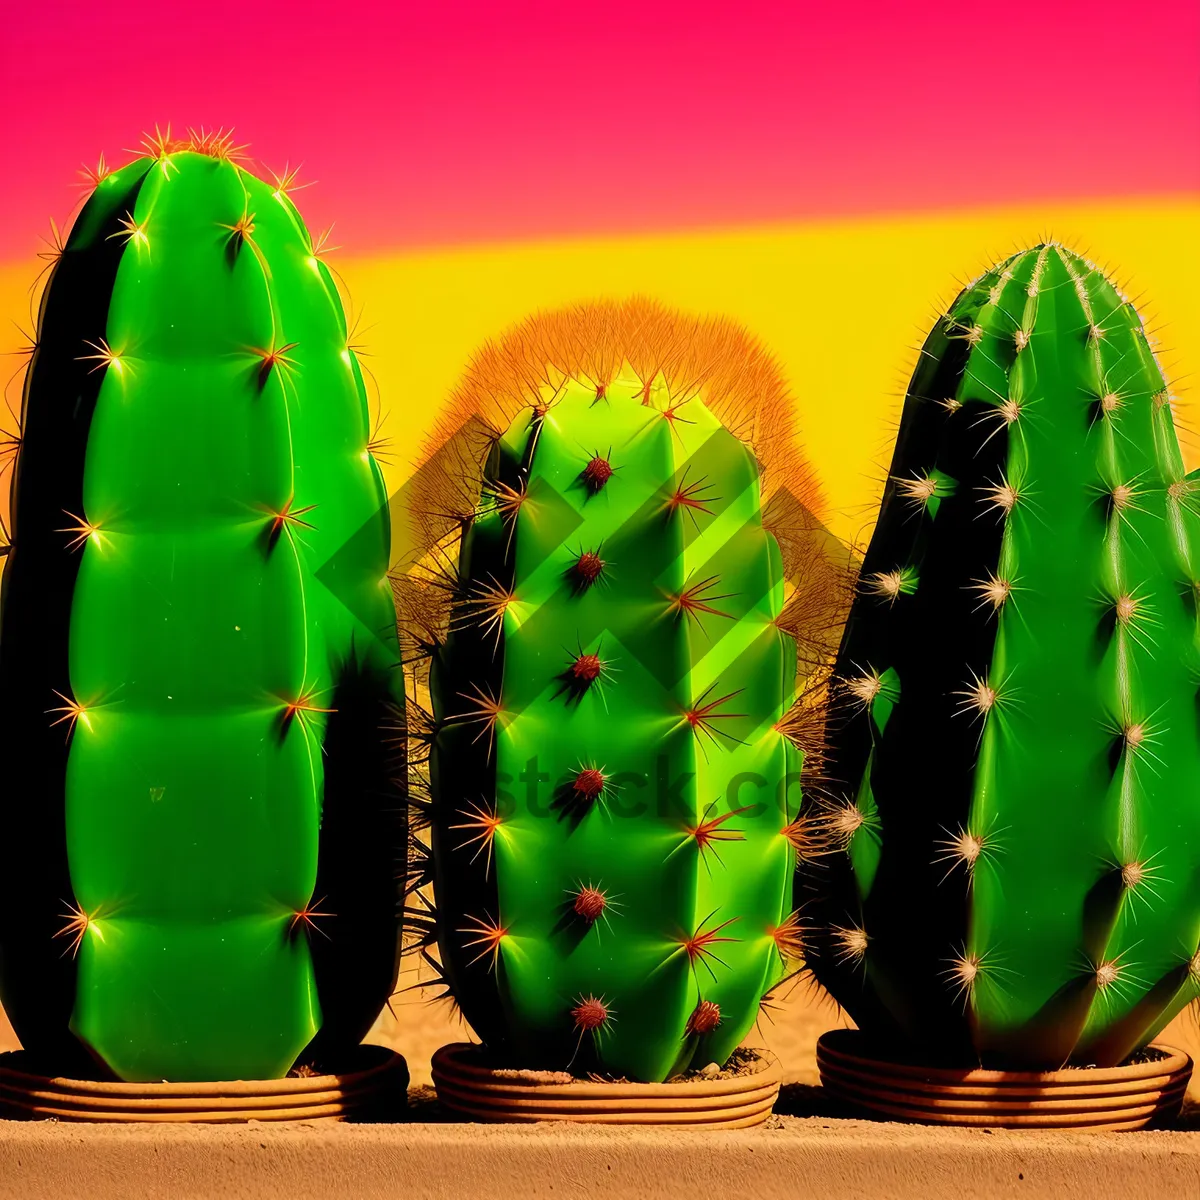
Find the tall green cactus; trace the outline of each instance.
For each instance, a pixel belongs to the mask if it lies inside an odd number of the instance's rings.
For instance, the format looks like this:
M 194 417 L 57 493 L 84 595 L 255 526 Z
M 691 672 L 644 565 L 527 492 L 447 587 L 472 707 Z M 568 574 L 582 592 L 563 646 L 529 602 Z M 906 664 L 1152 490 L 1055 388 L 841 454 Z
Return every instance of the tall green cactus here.
M 442 971 L 450 991 L 487 1046 L 510 1063 L 593 1069 L 651 1082 L 731 1055 L 799 947 L 790 886 L 803 754 L 796 743 L 805 708 L 794 708 L 798 635 L 809 652 L 832 596 L 818 577 L 813 482 L 791 448 L 782 385 L 762 350 L 729 325 L 686 322 L 642 302 L 534 318 L 477 358 L 460 392 L 453 423 L 474 418 L 431 464 L 425 511 L 460 515 L 445 544 L 459 548 L 447 637 L 423 640 L 432 657 L 431 866 Z M 718 417 L 759 434 L 765 479 L 751 450 Z M 787 605 L 788 581 L 802 556 L 810 558 L 801 593 Z M 465 463 L 469 496 L 454 484 Z
M 814 925 L 808 964 L 865 1031 L 931 1054 L 1049 1067 L 1068 1061 L 1114 1065 L 1151 1039 L 1200 988 L 1200 733 L 1197 726 L 1200 481 L 1185 475 L 1164 380 L 1135 309 L 1093 265 L 1055 243 L 1010 257 L 962 292 L 927 340 L 907 395 L 889 479 L 836 667 L 841 709 L 831 723 L 831 774 L 846 790 L 820 817 L 836 852 L 802 874 L 800 896 Z
M 0 725 L 7 776 L 2 799 L 7 848 L 0 871 L 0 954 L 3 1003 L 24 1045 L 57 1069 L 89 1070 L 89 1054 L 125 1080 L 255 1078 L 282 1076 L 299 1056 L 324 1061 L 361 1039 L 394 985 L 398 936 L 396 864 L 404 849 L 402 730 L 386 733 L 403 700 L 392 605 L 386 584 L 389 532 L 384 481 L 368 449 L 368 405 L 335 286 L 287 194 L 238 166 L 227 138 L 200 137 L 184 149 L 160 139 L 149 154 L 99 179 L 51 272 L 25 386 L 22 437 L 12 491 L 13 546 L 5 568 L 0 646 Z

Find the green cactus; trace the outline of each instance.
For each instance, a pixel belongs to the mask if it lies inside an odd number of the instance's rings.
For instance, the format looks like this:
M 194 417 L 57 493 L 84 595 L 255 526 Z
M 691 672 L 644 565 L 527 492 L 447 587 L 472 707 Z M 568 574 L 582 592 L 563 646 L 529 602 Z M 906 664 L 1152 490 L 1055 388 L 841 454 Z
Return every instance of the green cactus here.
M 239 166 L 228 138 L 203 136 L 183 148 L 160 138 L 148 155 L 99 178 L 49 276 L 24 392 L 21 445 L 12 487 L 13 545 L 5 567 L 0 648 L 0 717 L 7 774 L 3 813 L 8 848 L 0 875 L 2 1001 L 25 1047 L 59 1070 L 105 1067 L 123 1080 L 262 1078 L 284 1075 L 299 1056 L 323 1062 L 360 1041 L 394 986 L 398 937 L 396 863 L 405 850 L 402 729 L 387 733 L 403 698 L 392 604 L 386 581 L 389 535 L 384 481 L 368 449 L 368 405 L 336 289 L 280 179 L 273 187 Z
M 728 1057 L 754 1023 L 762 997 L 782 978 L 799 945 L 790 887 L 806 706 L 796 699 L 797 639 L 813 662 L 832 596 L 814 517 L 815 485 L 791 446 L 782 384 L 762 350 L 730 325 L 684 321 L 642 302 L 535 317 L 476 358 L 445 429 L 466 425 L 427 466 L 422 511 L 461 520 L 433 531 L 457 566 L 441 579 L 450 599 L 449 634 L 438 639 L 426 614 L 418 639 L 431 656 L 431 864 L 441 976 L 486 1046 L 506 1062 L 600 1071 L 649 1082 Z M 806 554 L 809 571 L 790 603 L 787 583 Z M 738 435 L 754 429 L 764 472 Z
M 1200 482 L 1184 473 L 1168 391 L 1136 310 L 1098 269 L 1061 245 L 1048 244 L 1014 255 L 964 290 L 926 341 L 908 392 L 883 502 L 837 662 L 830 774 L 845 790 L 816 815 L 833 853 L 801 871 L 798 896 L 814 925 L 807 963 L 864 1030 L 883 1041 L 959 1060 L 1055 1067 L 1067 1061 L 1114 1065 L 1148 1042 L 1200 989 L 1200 735 L 1197 728 L 1197 581 L 1200 577 Z

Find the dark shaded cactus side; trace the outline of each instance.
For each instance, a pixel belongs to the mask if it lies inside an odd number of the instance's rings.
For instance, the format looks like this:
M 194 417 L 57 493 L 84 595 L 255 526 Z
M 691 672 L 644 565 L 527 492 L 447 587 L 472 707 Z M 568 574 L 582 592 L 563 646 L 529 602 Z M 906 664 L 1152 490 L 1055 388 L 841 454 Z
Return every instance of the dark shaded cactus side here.
M 926 341 L 909 389 L 881 509 L 837 662 L 830 774 L 845 791 L 823 818 L 837 851 L 801 873 L 797 898 L 814 924 L 807 963 L 865 1031 L 932 1056 L 1055 1067 L 1069 1060 L 1111 1066 L 1151 1039 L 1200 989 L 1200 732 L 1197 725 L 1197 589 L 1200 578 L 1200 484 L 1185 475 L 1166 386 L 1137 313 L 1097 268 L 1057 244 L 1014 255 L 964 290 Z
M 682 319 L 649 304 L 599 305 L 532 319 L 477 356 L 461 386 L 417 502 L 447 560 L 443 612 L 416 634 L 429 657 L 432 711 L 429 814 L 440 970 L 463 1012 L 490 1049 L 511 1063 L 604 1071 L 651 1082 L 729 1056 L 756 1020 L 761 1001 L 800 953 L 800 929 L 791 905 L 804 727 L 815 714 L 796 694 L 798 640 L 803 680 L 832 652 L 836 588 L 812 509 L 818 499 L 811 475 L 792 447 L 787 397 L 773 365 L 756 344 L 730 324 Z
M 184 147 L 160 138 L 147 156 L 99 177 L 49 275 L 24 391 L 20 450 L 12 487 L 12 548 L 5 567 L 0 645 L 0 727 L 7 773 L 2 802 L 7 845 L 0 863 L 0 991 L 23 1045 L 56 1070 L 94 1071 L 93 1058 L 125 1080 L 255 1078 L 284 1075 L 298 1058 L 328 1063 L 361 1039 L 394 986 L 398 937 L 397 862 L 405 856 L 402 685 L 387 574 L 389 531 L 384 482 L 369 452 L 367 402 L 335 286 L 285 191 L 243 170 L 228 139 L 203 135 Z

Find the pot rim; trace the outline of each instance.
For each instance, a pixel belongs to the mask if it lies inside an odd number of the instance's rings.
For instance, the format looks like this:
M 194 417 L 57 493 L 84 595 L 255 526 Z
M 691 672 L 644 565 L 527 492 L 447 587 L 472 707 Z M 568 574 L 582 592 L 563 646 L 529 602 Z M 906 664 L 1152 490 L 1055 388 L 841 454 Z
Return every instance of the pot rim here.
M 1010 1070 L 976 1067 L 953 1068 L 942 1066 L 927 1066 L 880 1054 L 856 1053 L 842 1049 L 836 1043 L 851 1040 L 875 1050 L 859 1030 L 840 1029 L 828 1031 L 818 1040 L 817 1055 L 833 1062 L 870 1070 L 872 1074 L 942 1083 L 952 1086 L 983 1086 L 1044 1088 L 1059 1086 L 1091 1086 L 1108 1082 L 1124 1082 L 1174 1076 L 1191 1065 L 1192 1059 L 1184 1051 L 1164 1043 L 1151 1043 L 1149 1047 L 1166 1053 L 1167 1058 L 1114 1067 L 1068 1067 L 1046 1070 Z
M 758 1058 L 760 1065 L 756 1071 L 721 1080 L 700 1079 L 668 1083 L 602 1082 L 575 1079 L 570 1082 L 547 1082 L 534 1076 L 547 1073 L 507 1068 L 488 1068 L 468 1061 L 483 1048 L 476 1043 L 458 1042 L 442 1046 L 434 1053 L 431 1064 L 436 1085 L 439 1075 L 448 1082 L 456 1082 L 497 1095 L 507 1092 L 516 1096 L 525 1095 L 567 1100 L 577 1102 L 593 1099 L 614 1099 L 625 1096 L 631 1099 L 649 1100 L 657 1098 L 674 1101 L 687 1097 L 738 1096 L 765 1088 L 775 1090 L 782 1081 L 782 1069 L 776 1056 L 764 1048 L 748 1047 Z
M 357 1049 L 369 1064 L 345 1073 L 286 1077 L 282 1079 L 258 1080 L 139 1082 L 84 1080 L 60 1076 L 45 1076 L 8 1065 L 8 1055 L 0 1055 L 0 1098 L 9 1095 L 57 1099 L 70 1103 L 77 1098 L 103 1106 L 102 1101 L 111 1100 L 113 1106 L 126 1104 L 167 1106 L 172 1101 L 236 1101 L 239 1106 L 272 1100 L 282 1096 L 304 1096 L 308 1105 L 328 1103 L 335 1098 L 323 1094 L 335 1093 L 337 1097 L 347 1097 L 369 1088 L 404 1062 L 400 1055 L 385 1047 L 365 1044 Z

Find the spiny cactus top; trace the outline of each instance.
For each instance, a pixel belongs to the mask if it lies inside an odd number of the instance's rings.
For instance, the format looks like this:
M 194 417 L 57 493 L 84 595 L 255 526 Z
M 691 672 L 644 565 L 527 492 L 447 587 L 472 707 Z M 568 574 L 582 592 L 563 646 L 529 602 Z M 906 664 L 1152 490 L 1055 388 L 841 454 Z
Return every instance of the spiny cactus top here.
M 393 854 L 404 852 L 401 730 L 387 736 L 402 696 L 387 566 L 390 535 L 382 477 L 369 451 L 367 402 L 336 289 L 281 181 L 272 187 L 238 165 L 227 138 L 201 137 L 182 147 L 160 140 L 148 155 L 99 178 L 49 276 L 24 394 L 22 439 L 12 492 L 13 546 L 5 568 L 0 636 L 0 727 L 7 775 L 2 811 L 8 849 L 0 874 L 0 952 L 4 1005 L 24 1045 L 59 1070 L 88 1070 L 80 1045 L 124 1079 L 262 1078 L 285 1074 L 301 1053 L 320 1059 L 360 1040 L 394 985 L 398 922 Z
M 475 358 L 433 456 L 418 478 L 417 511 L 426 515 L 428 542 L 459 553 L 457 567 L 442 578 L 449 610 L 418 623 L 417 637 L 432 658 L 431 822 L 440 968 L 454 997 L 487 1046 L 510 1062 L 594 1069 L 649 1081 L 729 1057 L 800 946 L 790 887 L 802 755 L 798 745 L 809 710 L 795 699 L 798 641 L 809 667 L 820 657 L 836 606 L 811 475 L 792 447 L 786 396 L 771 360 L 731 324 L 680 319 L 650 304 L 599 305 L 531 319 Z
M 1150 1039 L 1200 988 L 1200 731 L 1197 724 L 1197 588 L 1200 577 L 1200 483 L 1185 475 L 1166 386 L 1137 313 L 1097 268 L 1057 244 L 1016 254 L 965 289 L 926 342 L 907 396 L 891 471 L 837 664 L 841 714 L 832 719 L 832 774 L 847 790 L 825 819 L 845 848 L 801 880 L 806 913 L 817 923 L 808 962 L 864 1030 L 966 1058 L 1056 1066 L 1067 1060 L 1113 1065 Z

